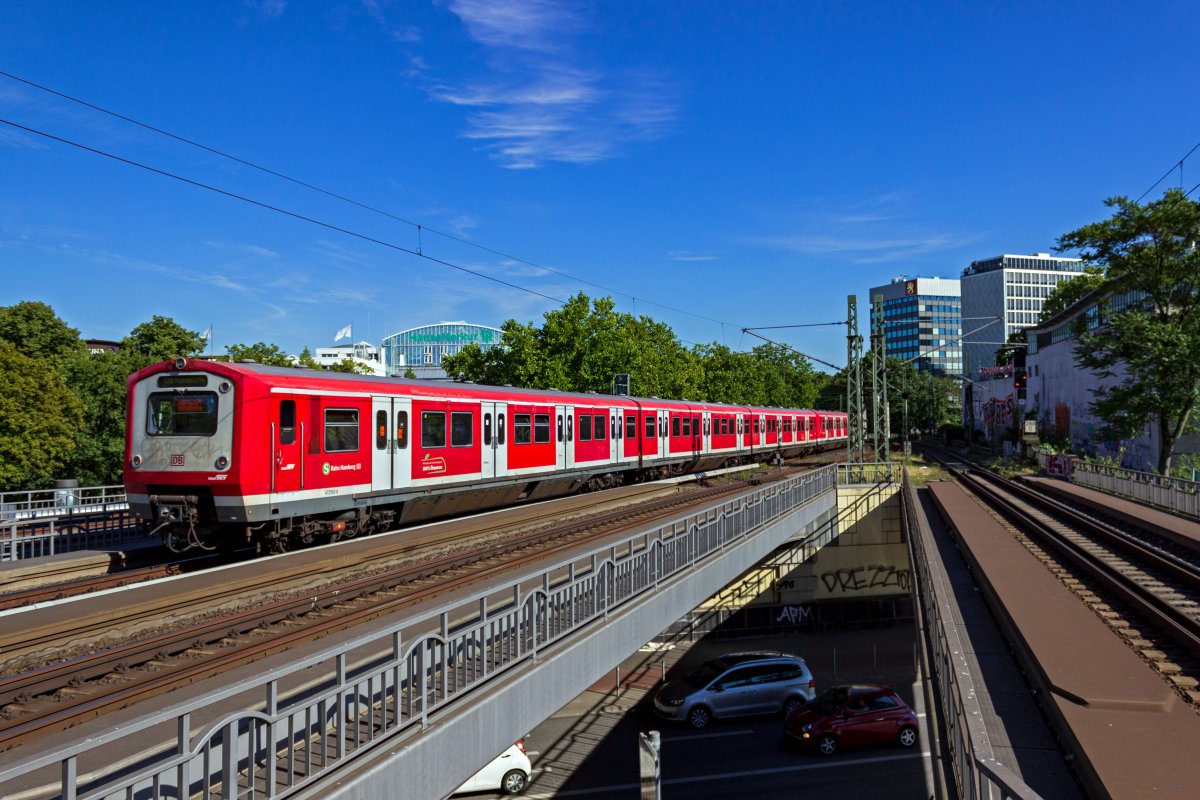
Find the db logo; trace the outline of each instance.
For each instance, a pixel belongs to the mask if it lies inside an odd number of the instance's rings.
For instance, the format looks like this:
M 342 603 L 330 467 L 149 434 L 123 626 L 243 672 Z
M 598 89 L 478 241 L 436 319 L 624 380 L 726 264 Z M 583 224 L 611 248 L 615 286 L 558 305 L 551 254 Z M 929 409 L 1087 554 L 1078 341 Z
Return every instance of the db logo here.
M 185 456 L 182 454 L 172 454 L 170 457 L 170 466 L 175 467 L 181 467 L 185 465 Z

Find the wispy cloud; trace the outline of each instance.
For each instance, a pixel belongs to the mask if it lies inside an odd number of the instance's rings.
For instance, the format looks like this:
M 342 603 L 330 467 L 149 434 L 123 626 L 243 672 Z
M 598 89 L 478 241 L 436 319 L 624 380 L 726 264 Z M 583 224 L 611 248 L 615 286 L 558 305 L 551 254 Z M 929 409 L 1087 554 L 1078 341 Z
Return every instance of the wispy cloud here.
M 750 237 L 749 242 L 758 246 L 837 261 L 863 265 L 918 260 L 926 256 L 962 248 L 981 239 L 980 233 L 932 229 L 910 205 L 910 201 L 903 192 L 889 192 L 877 197 L 839 205 L 827 199 L 821 199 L 818 211 L 807 209 L 797 215 L 797 221 L 789 232 Z
M 595 27 L 581 6 L 561 0 L 449 0 L 448 9 L 460 19 L 469 38 L 483 48 L 490 70 L 487 75 L 446 81 L 435 79 L 427 60 L 415 55 L 410 62 L 410 74 L 427 80 L 430 98 L 469 110 L 462 137 L 476 142 L 506 168 L 523 169 L 539 167 L 548 162 L 591 163 L 616 156 L 633 143 L 657 139 L 670 132 L 678 113 L 673 89 L 665 79 L 649 70 L 633 68 L 609 69 L 585 62 L 573 46 L 574 39 Z
M 673 261 L 688 262 L 704 262 L 717 260 L 717 256 L 713 255 L 692 253 L 689 251 L 669 251 L 667 255 L 668 259 Z
M 275 19 L 282 15 L 287 5 L 286 0 L 243 0 L 245 7 L 259 18 L 268 20 Z

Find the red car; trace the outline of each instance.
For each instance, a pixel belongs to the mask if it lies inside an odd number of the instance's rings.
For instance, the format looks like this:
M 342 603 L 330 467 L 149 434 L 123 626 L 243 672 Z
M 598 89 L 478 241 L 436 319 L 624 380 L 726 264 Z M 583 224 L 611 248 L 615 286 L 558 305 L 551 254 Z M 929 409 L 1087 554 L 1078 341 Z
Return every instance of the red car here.
M 816 748 L 822 755 L 831 755 L 843 746 L 898 742 L 903 747 L 912 747 L 919 739 L 919 727 L 916 715 L 890 687 L 879 685 L 842 685 L 829 688 L 817 695 L 813 701 L 793 712 L 785 722 L 785 741 L 806 749 Z

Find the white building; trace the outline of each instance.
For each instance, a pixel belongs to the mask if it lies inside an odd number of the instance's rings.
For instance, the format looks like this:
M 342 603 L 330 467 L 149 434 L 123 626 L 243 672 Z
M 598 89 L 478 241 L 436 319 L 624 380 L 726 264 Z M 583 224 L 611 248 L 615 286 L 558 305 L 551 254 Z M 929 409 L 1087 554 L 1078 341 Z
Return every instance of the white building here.
M 382 376 L 387 375 L 381 359 L 381 349 L 365 341 L 357 343 L 318 348 L 313 353 L 313 359 L 321 366 L 328 367 L 338 364 L 347 359 L 370 369 L 372 374 Z
M 1004 255 L 972 262 L 964 271 L 960 281 L 963 336 L 964 371 L 968 376 L 977 375 L 980 368 L 994 366 L 996 352 L 1012 333 L 1036 324 L 1045 300 L 1058 284 L 1082 274 L 1083 261 L 1076 258 L 1062 258 L 1045 253 L 1030 255 Z

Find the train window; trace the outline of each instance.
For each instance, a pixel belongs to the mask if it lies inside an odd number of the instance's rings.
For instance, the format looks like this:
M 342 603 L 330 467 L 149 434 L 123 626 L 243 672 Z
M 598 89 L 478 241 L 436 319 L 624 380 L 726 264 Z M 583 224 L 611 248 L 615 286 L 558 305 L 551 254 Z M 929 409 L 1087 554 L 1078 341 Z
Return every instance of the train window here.
M 757 416 L 753 420 L 753 433 L 758 434 L 760 431 L 760 420 Z
M 743 422 L 740 416 L 737 420 L 737 433 L 740 434 L 743 432 Z
M 635 416 L 627 416 L 625 419 L 625 438 L 630 439 L 636 438 L 637 434 L 637 422 Z M 649 430 L 652 434 L 652 425 Z M 651 421 L 648 417 L 646 421 Z
M 728 433 L 728 418 L 720 418 L 718 422 L 719 426 L 719 433 L 723 435 Z
M 421 445 L 423 449 L 440 448 L 445 446 L 446 436 L 446 412 L 437 412 L 423 411 L 421 419 Z
M 684 417 L 682 420 L 682 436 L 690 437 L 691 433 L 691 419 L 688 417 Z
M 618 434 L 619 434 L 617 427 L 616 416 L 611 416 L 609 421 L 610 429 L 610 438 L 613 439 L 619 438 Z
M 217 430 L 217 395 L 213 392 L 178 394 L 172 393 L 154 393 L 149 396 L 149 413 L 147 417 L 147 434 L 154 435 L 212 436 Z
M 359 450 L 359 418 L 357 409 L 326 409 L 324 423 L 324 438 L 325 452 L 352 452 Z
M 529 444 L 532 440 L 531 414 L 514 414 L 514 444 Z
M 666 437 L 667 433 L 667 428 L 666 417 L 660 418 L 659 425 L 659 433 L 660 437 Z
M 581 442 L 587 442 L 592 440 L 592 419 L 591 415 L 584 414 L 580 416 L 578 440 Z
M 704 424 L 704 435 L 707 436 L 710 434 L 710 419 L 705 419 Z
M 536 414 L 534 420 L 534 439 L 535 443 L 546 443 L 550 442 L 550 414 Z M 561 426 L 561 415 L 558 420 Z
M 593 429 L 595 441 L 601 441 L 605 439 L 605 415 L 595 415 Z
M 470 447 L 473 442 L 473 412 L 451 412 L 451 447 Z
M 492 434 L 492 415 L 486 412 L 483 416 L 483 444 L 486 446 L 491 446 L 493 437 Z
M 295 443 L 296 415 L 295 400 L 285 400 L 280 402 L 280 419 L 279 444 L 284 445 L 289 445 Z
M 388 413 L 384 410 L 379 410 L 376 415 L 376 448 L 382 450 L 387 447 L 388 439 Z
M 655 418 L 647 413 L 645 420 L 645 439 L 651 439 L 655 438 Z
M 699 417 L 692 417 L 692 428 L 694 435 L 699 436 L 701 433 L 701 426 Z
M 501 413 L 497 415 L 497 437 L 499 445 L 505 445 L 505 415 Z
M 396 447 L 399 449 L 407 449 L 407 443 L 408 411 L 398 411 L 396 414 L 396 424 L 395 435 Z
M 680 436 L 680 418 L 676 416 L 671 418 L 671 436 L 676 437 Z
M 574 441 L 574 430 L 573 426 L 574 418 L 573 416 L 568 416 L 566 422 L 567 427 L 566 436 L 567 441 Z M 562 414 L 558 416 L 558 440 L 563 441 L 563 432 L 562 428 L 563 424 Z

